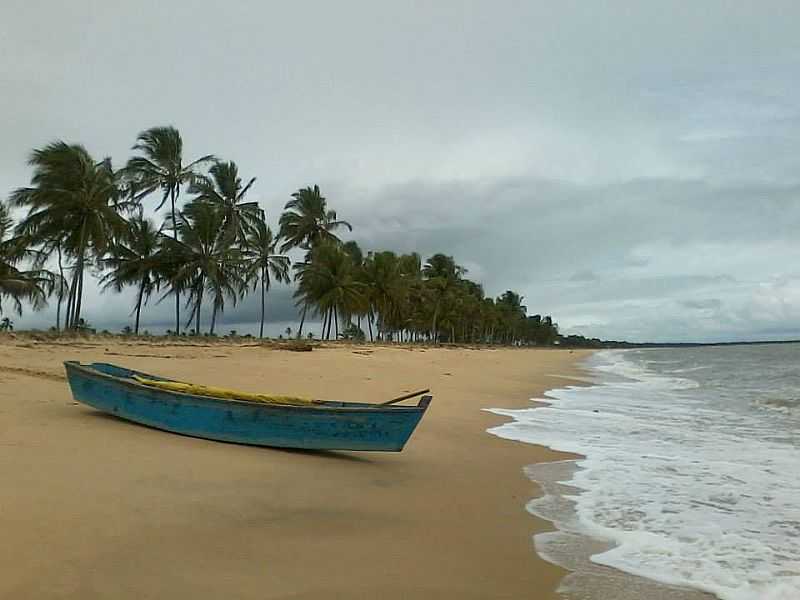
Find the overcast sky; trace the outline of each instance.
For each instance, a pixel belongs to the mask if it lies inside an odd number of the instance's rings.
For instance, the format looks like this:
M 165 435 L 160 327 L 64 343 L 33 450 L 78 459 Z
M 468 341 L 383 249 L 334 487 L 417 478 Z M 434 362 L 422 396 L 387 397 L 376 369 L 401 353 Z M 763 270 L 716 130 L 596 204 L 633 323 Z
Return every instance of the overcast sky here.
M 552 314 L 564 332 L 635 341 L 800 338 L 800 143 L 800 5 L 796 2 L 580 2 L 444 2 L 160 2 L 72 1 L 68 3 L 0 0 L 0 90 L 0 195 L 28 183 L 27 153 L 57 138 L 82 143 L 97 157 L 110 156 L 121 166 L 139 130 L 172 123 L 183 133 L 186 158 L 212 153 L 237 162 L 244 177 L 259 177 L 252 191 L 274 223 L 291 191 L 316 182 L 364 248 L 453 254 L 493 296 L 509 288 L 522 293 L 531 313 Z M 90 288 L 87 316 L 94 325 L 117 329 L 126 323 L 133 295 L 100 295 Z M 273 333 L 292 319 L 290 292 L 284 289 L 269 299 Z M 224 316 L 221 331 L 257 318 L 256 297 Z M 144 326 L 169 323 L 171 302 L 145 308 Z M 19 326 L 49 326 L 52 311 L 17 319 Z

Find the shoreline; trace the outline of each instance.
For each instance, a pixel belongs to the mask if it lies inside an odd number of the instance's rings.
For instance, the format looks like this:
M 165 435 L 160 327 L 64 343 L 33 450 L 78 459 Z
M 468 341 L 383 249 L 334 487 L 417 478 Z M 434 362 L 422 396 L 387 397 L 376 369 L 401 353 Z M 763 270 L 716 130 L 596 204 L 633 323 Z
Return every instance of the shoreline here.
M 221 343 L 181 345 L 135 344 L 105 339 L 81 340 L 70 346 L 20 338 L 0 340 L 0 423 L 5 447 L 0 459 L 0 522 L 9 541 L 0 552 L 0 597 L 63 598 L 219 597 L 225 594 L 243 598 L 386 598 L 504 598 L 557 599 L 555 590 L 566 571 L 537 556 L 532 534 L 553 529 L 550 523 L 526 512 L 526 505 L 537 493 L 536 484 L 525 477 L 524 466 L 568 456 L 542 447 L 503 440 L 485 431 L 507 420 L 482 408 L 529 408 L 531 398 L 564 384 L 563 376 L 580 375 L 577 362 L 590 353 L 560 349 L 485 349 L 326 345 L 307 353 Z M 74 404 L 63 379 L 61 360 L 99 360 L 204 383 L 250 390 L 376 402 L 408 389 L 431 386 L 435 399 L 403 453 L 321 453 L 238 446 L 178 436 L 134 425 Z
M 564 569 L 566 573 L 559 586 L 557 597 L 563 600 L 578 598 L 589 600 L 604 600 L 611 597 L 621 600 L 639 600 L 645 598 L 664 600 L 717 600 L 717 596 L 701 589 L 667 582 L 659 579 L 594 562 L 591 557 L 613 550 L 618 545 L 609 539 L 595 536 L 585 530 L 585 525 L 577 525 L 577 516 L 566 497 L 588 491 L 568 483 L 583 467 L 578 463 L 589 458 L 585 454 L 569 451 L 556 450 L 535 442 L 516 439 L 514 431 L 491 433 L 507 441 L 527 444 L 564 455 L 561 460 L 539 461 L 524 467 L 525 476 L 537 486 L 539 493 L 530 499 L 526 507 L 529 513 L 549 524 L 550 529 L 534 533 L 537 556 Z M 566 391 L 570 388 L 591 388 L 605 385 L 604 380 L 590 377 L 566 377 L 563 385 L 550 388 L 550 392 Z M 548 406 L 551 402 L 542 395 L 532 400 L 528 408 L 537 409 Z M 497 429 L 517 421 L 513 414 L 493 413 L 505 420 Z M 584 364 L 577 364 L 577 369 L 591 375 L 592 369 Z M 547 547 L 555 543 L 555 549 Z

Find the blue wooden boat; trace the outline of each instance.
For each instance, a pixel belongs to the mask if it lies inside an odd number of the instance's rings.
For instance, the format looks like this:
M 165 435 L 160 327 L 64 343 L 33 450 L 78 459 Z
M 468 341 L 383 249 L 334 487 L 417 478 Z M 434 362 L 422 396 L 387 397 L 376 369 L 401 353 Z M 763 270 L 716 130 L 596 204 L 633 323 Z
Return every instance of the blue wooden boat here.
M 194 395 L 149 387 L 138 382 L 134 377 L 167 382 L 171 380 L 105 363 L 82 364 L 70 360 L 64 363 L 69 384 L 75 400 L 99 410 L 137 423 L 171 432 L 219 441 L 265 446 L 306 449 L 381 451 L 401 451 L 429 406 L 432 396 L 423 396 L 416 406 L 408 406 L 331 401 L 325 401 L 303 406 L 271 404 Z

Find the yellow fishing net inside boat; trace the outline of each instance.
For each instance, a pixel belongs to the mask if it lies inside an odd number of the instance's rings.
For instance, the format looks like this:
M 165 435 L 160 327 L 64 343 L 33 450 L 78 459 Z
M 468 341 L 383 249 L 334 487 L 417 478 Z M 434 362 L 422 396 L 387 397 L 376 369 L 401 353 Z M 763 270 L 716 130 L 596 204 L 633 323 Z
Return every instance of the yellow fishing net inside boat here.
M 135 376 L 133 378 L 139 383 L 146 386 L 164 390 L 202 396 L 224 399 L 240 400 L 254 402 L 277 404 L 305 406 L 321 402 L 306 397 L 277 395 L 257 394 L 223 388 L 180 382 L 153 380 Z

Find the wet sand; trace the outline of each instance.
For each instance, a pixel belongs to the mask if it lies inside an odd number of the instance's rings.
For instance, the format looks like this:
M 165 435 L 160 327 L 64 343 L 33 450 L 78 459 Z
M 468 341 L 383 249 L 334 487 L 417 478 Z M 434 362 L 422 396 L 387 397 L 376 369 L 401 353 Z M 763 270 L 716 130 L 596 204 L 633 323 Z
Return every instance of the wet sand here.
M 550 526 L 526 512 L 524 504 L 538 492 L 521 470 L 527 464 L 564 457 L 543 448 L 499 439 L 484 430 L 503 420 L 480 409 L 488 407 L 522 408 L 548 388 L 563 385 L 585 353 L 542 349 L 416 349 L 362 346 L 323 347 L 304 354 L 255 346 L 138 344 L 98 339 L 69 344 L 0 336 L 0 598 L 54 599 L 133 598 L 256 599 L 377 598 L 550 599 L 565 571 L 536 557 L 531 535 Z M 245 390 L 310 395 L 323 398 L 378 402 L 418 388 L 432 387 L 434 402 L 403 453 L 303 452 L 241 446 L 189 438 L 131 424 L 73 403 L 60 364 L 66 359 L 113 362 L 155 374 Z

